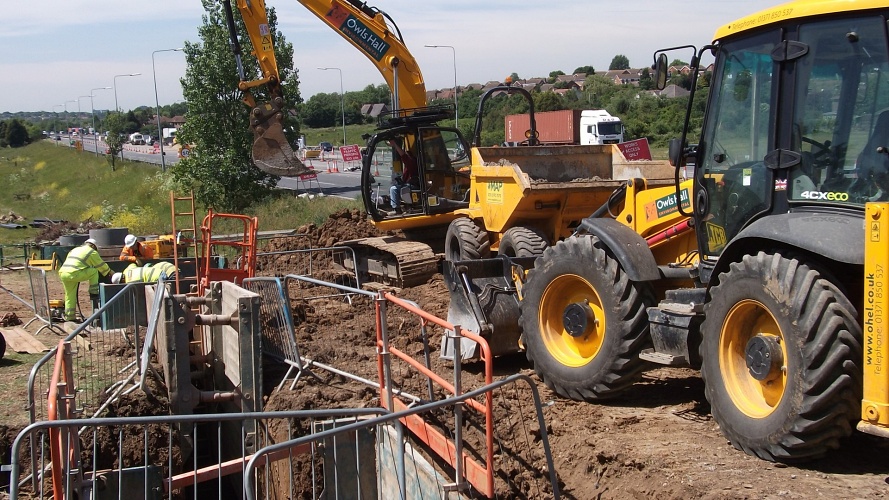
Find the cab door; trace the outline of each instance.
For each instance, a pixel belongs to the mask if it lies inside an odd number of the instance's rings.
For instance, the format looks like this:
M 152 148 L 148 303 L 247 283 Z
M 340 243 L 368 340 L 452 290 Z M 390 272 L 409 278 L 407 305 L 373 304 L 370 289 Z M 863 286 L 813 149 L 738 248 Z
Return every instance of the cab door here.
M 755 216 L 769 210 L 774 179 L 772 170 L 766 166 L 767 155 L 775 149 L 774 123 L 777 112 L 779 75 L 779 64 L 774 61 L 772 55 L 780 40 L 780 33 L 777 30 L 718 46 L 717 64 L 712 78 L 707 119 L 703 126 L 701 141 L 698 148 L 696 193 L 694 203 L 697 222 L 702 231 L 698 231 L 699 247 L 704 257 L 717 257 L 729 241 Z

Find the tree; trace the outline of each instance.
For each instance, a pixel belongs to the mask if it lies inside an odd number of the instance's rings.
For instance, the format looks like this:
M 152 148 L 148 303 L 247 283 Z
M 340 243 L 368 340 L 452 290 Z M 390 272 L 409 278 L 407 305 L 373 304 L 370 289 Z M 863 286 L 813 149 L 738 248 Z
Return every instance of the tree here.
M 337 126 L 340 122 L 341 110 L 340 112 L 341 99 L 338 93 L 318 93 L 309 98 L 301 108 L 301 114 L 303 123 L 312 128 L 331 127 Z
M 566 109 L 566 105 L 564 100 L 561 95 L 553 92 L 541 92 L 533 94 L 534 105 L 535 107 L 535 112 L 553 111 Z
M 651 90 L 655 88 L 655 83 L 650 74 L 650 71 L 647 67 L 642 69 L 639 82 L 639 88 L 642 90 Z
M 249 127 L 250 109 L 241 102 L 242 95 L 238 90 L 239 77 L 234 58 L 229 51 L 229 36 L 224 13 L 219 3 L 211 0 L 202 0 L 206 13 L 199 31 L 200 43 L 185 43 L 186 75 L 181 81 L 189 111 L 188 120 L 176 134 L 181 143 L 190 145 L 191 154 L 173 166 L 174 181 L 182 188 L 193 192 L 197 201 L 213 209 L 231 212 L 242 212 L 254 203 L 267 197 L 276 183 L 276 178 L 263 172 L 254 166 L 251 158 L 253 135 Z M 277 17 L 273 8 L 268 10 L 269 29 L 273 39 L 277 64 L 284 84 L 285 109 L 294 109 L 300 101 L 297 75 L 293 68 L 293 48 L 277 29 Z M 245 55 L 251 53 L 250 43 L 242 19 L 236 16 L 235 20 Z M 242 62 L 246 78 L 253 78 L 259 75 L 258 62 L 247 56 Z M 298 123 L 287 114 L 285 118 L 284 129 L 298 135 Z M 257 102 L 267 102 L 269 97 L 261 86 L 252 90 Z
M 584 92 L 588 105 L 593 108 L 598 109 L 604 108 L 611 98 L 620 88 L 611 81 L 602 75 L 591 75 L 586 78 L 584 86 Z
M 28 144 L 30 141 L 26 127 L 17 119 L 12 119 L 6 128 L 3 138 L 9 147 L 21 147 Z
M 688 66 L 688 63 L 681 60 L 677 58 L 672 61 L 669 65 L 669 67 L 672 67 L 681 68 L 685 66 Z
M 115 170 L 115 163 L 116 157 L 122 150 L 126 135 L 125 136 L 126 119 L 124 115 L 116 112 L 112 112 L 106 117 L 105 122 L 108 134 L 104 141 L 108 147 L 108 155 L 110 159 L 112 172 Z
M 585 74 L 588 76 L 595 74 L 595 70 L 593 66 L 591 65 L 587 65 L 589 66 L 583 66 L 579 67 L 574 70 L 573 74 Z
M 629 59 L 624 55 L 618 54 L 613 58 L 609 67 L 609 70 L 621 70 L 630 68 Z
M 554 83 L 556 80 L 558 76 L 566 75 L 563 71 L 559 70 L 554 70 L 556 71 L 551 71 L 549 74 L 548 83 Z

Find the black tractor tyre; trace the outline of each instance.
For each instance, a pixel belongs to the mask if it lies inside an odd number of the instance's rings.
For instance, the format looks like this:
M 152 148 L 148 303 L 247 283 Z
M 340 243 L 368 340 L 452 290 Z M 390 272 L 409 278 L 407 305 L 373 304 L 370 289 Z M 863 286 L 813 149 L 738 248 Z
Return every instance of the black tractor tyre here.
M 532 227 L 517 226 L 508 229 L 502 236 L 499 246 L 498 254 L 513 257 L 530 257 L 542 255 L 544 251 L 549 245 L 548 241 L 542 231 Z
M 0 335 L 0 360 L 1 358 L 2 360 L 5 355 L 6 347 L 6 342 L 5 338 L 1 333 Z
M 596 236 L 574 236 L 546 249 L 529 272 L 523 288 L 520 322 L 527 357 L 544 383 L 561 396 L 577 400 L 592 401 L 612 397 L 635 382 L 649 365 L 638 356 L 643 349 L 651 345 L 647 309 L 656 302 L 650 284 L 630 281 L 622 266 Z
M 852 423 L 859 418 L 862 393 L 862 335 L 854 306 L 838 287 L 825 278 L 825 274 L 795 259 L 761 252 L 756 255 L 748 255 L 720 275 L 719 284 L 711 289 L 702 327 L 703 339 L 700 350 L 703 363 L 701 371 L 713 418 L 735 448 L 768 461 L 796 462 L 817 458 L 838 447 L 840 439 L 852 433 Z
M 490 242 L 487 232 L 472 220 L 464 216 L 451 221 L 448 227 L 445 240 L 445 258 L 449 261 L 472 260 L 490 257 Z

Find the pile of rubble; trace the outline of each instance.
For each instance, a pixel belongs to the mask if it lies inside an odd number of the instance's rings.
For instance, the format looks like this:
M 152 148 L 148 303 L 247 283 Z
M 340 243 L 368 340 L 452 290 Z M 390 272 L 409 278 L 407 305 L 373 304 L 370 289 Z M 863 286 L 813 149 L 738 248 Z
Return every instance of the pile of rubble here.
M 106 227 L 106 224 L 89 219 L 78 223 L 65 221 L 60 221 L 44 225 L 42 230 L 35 236 L 34 241 L 39 243 L 55 241 L 61 236 L 72 234 L 88 234 L 91 229 L 101 229 Z
M 0 215 L 0 223 L 20 223 L 25 221 L 25 218 L 17 214 L 12 211 L 11 210 L 8 214 L 4 215 Z

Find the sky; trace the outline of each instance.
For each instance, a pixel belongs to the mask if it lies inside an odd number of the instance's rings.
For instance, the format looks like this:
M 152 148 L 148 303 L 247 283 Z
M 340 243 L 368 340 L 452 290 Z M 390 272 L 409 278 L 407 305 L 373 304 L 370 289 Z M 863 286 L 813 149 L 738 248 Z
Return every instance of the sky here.
M 781 3 L 775 0 L 623 0 L 615 3 L 598 0 L 448 0 L 368 0 L 368 4 L 385 12 L 393 19 L 421 69 L 427 89 L 452 88 L 456 73 L 458 85 L 503 79 L 514 72 L 522 78 L 544 77 L 557 70 L 570 74 L 575 68 L 591 65 L 598 71 L 605 71 L 616 54 L 626 55 L 632 67 L 650 66 L 654 49 L 690 44 L 700 46 L 710 42 L 717 28 L 734 20 Z M 115 99 L 122 110 L 184 101 L 179 81 L 186 71 L 183 53 L 169 50 L 182 47 L 185 41 L 196 43 L 204 11 L 199 0 L 156 0 L 141 2 L 114 0 L 34 0 L 3 8 L 0 22 L 0 112 L 84 110 L 95 109 L 115 109 Z M 294 47 L 294 62 L 299 72 L 301 94 L 304 100 L 319 92 L 340 93 L 340 72 L 322 71 L 319 67 L 339 67 L 342 71 L 342 86 L 345 93 L 384 83 L 384 79 L 368 59 L 295 0 L 265 0 L 278 14 L 280 31 Z M 449 45 L 455 48 L 428 48 L 424 45 Z

